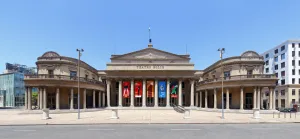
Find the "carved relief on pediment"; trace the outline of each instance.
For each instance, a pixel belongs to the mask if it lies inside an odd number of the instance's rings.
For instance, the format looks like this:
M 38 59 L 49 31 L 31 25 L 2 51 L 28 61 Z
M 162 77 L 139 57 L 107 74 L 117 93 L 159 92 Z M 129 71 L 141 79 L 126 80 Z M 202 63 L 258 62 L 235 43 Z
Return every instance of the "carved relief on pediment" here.
M 86 70 L 83 72 L 87 75 L 89 75 L 89 74 L 88 70 Z
M 134 58 L 139 59 L 164 59 L 168 58 L 165 56 L 157 55 L 150 52 L 151 53 L 149 53 L 142 55 L 134 56 Z

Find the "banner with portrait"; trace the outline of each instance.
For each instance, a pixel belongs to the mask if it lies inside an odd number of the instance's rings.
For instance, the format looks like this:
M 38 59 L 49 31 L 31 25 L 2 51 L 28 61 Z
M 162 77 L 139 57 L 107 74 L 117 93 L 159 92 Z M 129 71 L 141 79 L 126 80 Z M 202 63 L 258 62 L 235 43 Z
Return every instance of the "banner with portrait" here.
M 171 98 L 177 98 L 178 96 L 178 81 L 172 81 L 170 85 L 170 92 Z
M 161 98 L 166 98 L 166 81 L 159 81 L 158 84 L 158 97 Z
M 154 81 L 147 81 L 146 84 L 147 89 L 146 87 L 147 98 L 148 97 L 149 98 L 153 98 L 154 96 Z
M 122 86 L 122 93 L 123 91 L 122 95 L 123 93 L 123 98 L 129 98 L 130 94 L 130 81 L 123 81 Z
M 137 98 L 141 98 L 142 97 L 143 89 L 142 85 L 142 81 L 135 81 L 134 86 L 134 94 L 136 95 L 133 95 Z

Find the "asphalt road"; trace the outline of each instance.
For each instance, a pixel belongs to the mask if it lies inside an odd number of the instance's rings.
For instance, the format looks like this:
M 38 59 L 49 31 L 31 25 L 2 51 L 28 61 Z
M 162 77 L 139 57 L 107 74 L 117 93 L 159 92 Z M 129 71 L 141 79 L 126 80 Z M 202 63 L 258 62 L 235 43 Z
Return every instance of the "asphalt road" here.
M 280 139 L 284 138 L 295 139 L 300 137 L 300 124 L 108 124 L 104 125 L 54 125 L 32 126 L 0 126 L 0 139 L 205 139 L 203 138 L 212 139 L 261 139 Z

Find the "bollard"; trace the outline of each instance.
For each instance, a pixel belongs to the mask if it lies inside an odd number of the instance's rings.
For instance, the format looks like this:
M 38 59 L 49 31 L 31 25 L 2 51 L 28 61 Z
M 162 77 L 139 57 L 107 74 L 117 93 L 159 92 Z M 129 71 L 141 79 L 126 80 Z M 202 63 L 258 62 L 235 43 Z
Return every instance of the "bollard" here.
M 292 118 L 291 113 L 293 112 L 290 112 L 290 118 Z
M 278 118 L 280 118 L 280 111 L 278 114 Z
M 273 111 L 273 119 L 274 117 L 275 111 L 274 113 Z
M 50 119 L 49 114 L 49 109 L 43 109 L 42 112 L 43 112 L 42 115 L 42 119 L 45 120 Z
M 110 118 L 111 119 L 119 119 L 118 114 L 118 109 L 112 109 L 112 113 L 110 114 L 112 114 Z
M 297 112 L 295 112 L 295 120 L 296 118 Z
M 258 108 L 254 109 L 253 110 L 253 118 L 255 119 L 259 119 L 260 117 L 260 111 L 259 110 L 261 109 L 256 109 Z
M 182 118 L 186 119 L 189 119 L 190 117 L 190 109 L 186 109 L 184 113 L 184 117 Z
M 286 118 L 286 112 L 284 112 L 284 118 Z

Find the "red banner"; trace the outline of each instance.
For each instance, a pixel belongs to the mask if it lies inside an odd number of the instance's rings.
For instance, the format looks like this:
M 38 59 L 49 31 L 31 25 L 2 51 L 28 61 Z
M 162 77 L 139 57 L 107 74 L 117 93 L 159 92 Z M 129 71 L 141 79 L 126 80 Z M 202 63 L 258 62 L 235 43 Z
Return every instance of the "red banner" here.
M 123 95 L 124 98 L 129 98 L 130 94 L 130 81 L 123 81 L 122 85 Z
M 147 97 L 154 97 L 154 89 L 155 91 L 154 86 L 154 81 L 147 81 Z
M 134 88 L 135 97 L 140 98 L 142 97 L 143 88 L 142 85 L 142 81 L 135 81 Z

